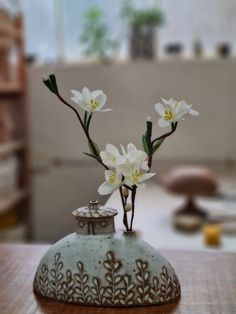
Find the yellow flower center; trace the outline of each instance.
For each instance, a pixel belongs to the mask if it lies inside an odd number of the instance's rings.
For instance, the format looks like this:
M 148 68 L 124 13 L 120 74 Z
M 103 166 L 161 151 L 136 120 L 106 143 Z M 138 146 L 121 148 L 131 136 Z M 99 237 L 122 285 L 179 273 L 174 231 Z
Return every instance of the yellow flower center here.
M 132 175 L 132 179 L 134 183 L 138 183 L 140 178 L 143 174 L 143 172 L 139 170 L 136 170 Z
M 108 182 L 111 184 L 115 184 L 116 180 L 116 175 L 115 174 L 111 174 L 108 179 Z
M 174 113 L 170 110 L 165 110 L 164 117 L 163 118 L 168 121 L 170 121 L 174 119 L 175 117 Z
M 99 106 L 99 102 L 95 100 L 91 100 L 90 105 L 90 106 L 93 111 L 97 109 Z

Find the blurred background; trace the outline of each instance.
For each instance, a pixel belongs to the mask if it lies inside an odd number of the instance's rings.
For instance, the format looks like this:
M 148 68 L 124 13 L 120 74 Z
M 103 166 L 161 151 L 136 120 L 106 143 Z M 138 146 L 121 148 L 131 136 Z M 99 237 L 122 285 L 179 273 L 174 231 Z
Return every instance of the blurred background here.
M 142 149 L 141 135 L 145 132 L 145 120 L 150 114 L 156 123 L 155 132 L 159 134 L 164 131 L 157 128 L 157 117 L 152 106 L 161 99 L 173 97 L 178 100 L 184 99 L 202 114 L 197 118 L 183 121 L 174 135 L 166 141 L 155 157 L 153 169 L 159 175 L 140 192 L 137 201 L 143 209 L 137 210 L 137 227 L 146 239 L 159 239 L 160 248 L 205 250 L 210 249 L 236 251 L 236 140 L 235 108 L 236 90 L 236 0 L 141 0 L 125 1 L 93 0 L 33 0 L 1 0 L 0 6 L 0 242 L 36 242 L 51 243 L 74 231 L 76 227 L 71 214 L 73 209 L 87 204 L 90 199 L 97 199 L 121 210 L 121 206 L 116 192 L 109 200 L 98 195 L 97 188 L 103 181 L 103 169 L 92 160 L 83 155 L 87 144 L 73 113 L 62 105 L 42 84 L 42 77 L 55 72 L 62 95 L 70 101 L 71 89 L 81 90 L 85 85 L 91 89 L 102 89 L 108 97 L 108 108 L 113 108 L 113 112 L 95 115 L 91 131 L 102 149 L 108 141 L 115 145 L 133 143 Z M 121 225 L 119 216 L 117 225 Z

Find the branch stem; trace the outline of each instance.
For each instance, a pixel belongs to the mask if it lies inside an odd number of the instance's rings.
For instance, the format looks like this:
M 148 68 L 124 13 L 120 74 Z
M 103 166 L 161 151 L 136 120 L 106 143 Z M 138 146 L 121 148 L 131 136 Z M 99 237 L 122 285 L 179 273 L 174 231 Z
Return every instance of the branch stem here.
M 127 231 L 129 230 L 128 223 L 127 213 L 125 208 L 127 200 L 127 197 L 125 201 L 125 199 L 122 192 L 122 187 L 123 186 L 119 187 L 120 195 L 122 203 L 123 211 L 123 223 L 126 228 L 126 232 Z
M 158 137 L 151 141 L 149 149 L 148 158 L 148 162 L 149 172 L 150 172 L 152 164 L 153 151 L 153 147 L 156 141 L 157 142 L 159 140 L 164 139 L 168 137 L 173 134 L 176 130 L 177 128 L 178 122 L 175 122 L 171 124 L 171 129 L 172 127 L 171 131 L 168 132 L 164 134 L 159 137 Z
M 135 206 L 135 202 L 136 192 L 137 186 L 133 186 L 132 192 L 131 195 L 132 211 L 131 218 L 130 226 L 129 231 L 133 231 L 133 224 L 134 216 Z
M 110 169 L 99 159 L 98 158 L 100 158 L 100 156 L 97 156 L 96 149 L 92 140 L 80 116 L 80 115 L 76 109 L 71 105 L 58 93 L 59 94 L 56 94 L 59 100 L 72 110 L 76 115 L 80 123 L 85 135 L 86 135 L 88 141 L 93 151 L 94 155 L 98 157 L 97 161 L 107 170 Z M 91 115 L 89 116 L 91 117 Z M 89 119 L 91 120 L 91 118 Z

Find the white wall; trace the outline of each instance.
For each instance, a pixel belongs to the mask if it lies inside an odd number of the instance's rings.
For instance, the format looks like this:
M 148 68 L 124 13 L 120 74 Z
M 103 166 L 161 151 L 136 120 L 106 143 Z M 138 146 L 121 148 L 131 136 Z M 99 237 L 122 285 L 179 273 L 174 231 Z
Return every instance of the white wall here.
M 235 159 L 236 145 L 234 139 L 236 128 L 235 122 L 236 106 L 235 102 L 236 96 L 236 62 L 230 61 L 205 62 L 177 62 L 116 64 L 109 66 L 95 64 L 68 66 L 48 66 L 37 68 L 30 68 L 29 73 L 29 100 L 31 107 L 31 124 L 33 151 L 41 155 L 64 156 L 76 158 L 84 158 L 81 152 L 87 150 L 85 141 L 80 128 L 73 113 L 62 105 L 44 86 L 41 82 L 41 77 L 46 74 L 55 73 L 58 79 L 58 84 L 63 95 L 69 99 L 71 89 L 82 89 L 83 85 L 94 89 L 103 89 L 108 97 L 107 107 L 115 108 L 112 112 L 104 113 L 97 113 L 92 124 L 92 132 L 97 142 L 102 148 L 108 141 L 116 144 L 132 142 L 141 145 L 141 136 L 145 127 L 145 120 L 148 115 L 152 115 L 154 121 L 158 118 L 152 106 L 162 98 L 172 97 L 179 99 L 184 99 L 193 104 L 201 114 L 198 118 L 186 119 L 179 127 L 175 135 L 170 138 L 160 152 L 159 158 L 178 159 L 205 159 L 210 160 Z M 157 135 L 164 131 L 164 129 L 157 129 Z

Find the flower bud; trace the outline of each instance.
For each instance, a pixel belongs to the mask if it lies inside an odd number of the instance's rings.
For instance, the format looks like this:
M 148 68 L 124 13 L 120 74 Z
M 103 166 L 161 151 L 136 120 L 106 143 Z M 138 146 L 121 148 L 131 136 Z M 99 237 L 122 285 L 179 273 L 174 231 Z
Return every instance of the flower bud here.
M 44 77 L 42 81 L 43 81 L 43 82 L 48 88 L 52 93 L 57 94 L 58 94 L 58 89 L 55 75 L 54 74 L 50 74 L 49 77 L 44 78 L 46 77 Z
M 122 189 L 122 194 L 124 197 L 128 197 L 129 196 L 129 192 L 127 188 L 123 186 Z
M 126 211 L 128 212 L 132 210 L 132 205 L 133 204 L 129 203 L 127 205 L 126 203 L 125 210 Z

